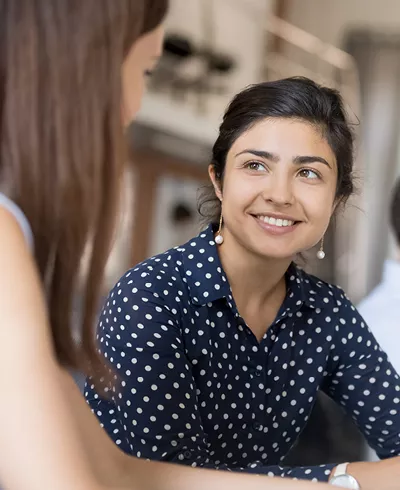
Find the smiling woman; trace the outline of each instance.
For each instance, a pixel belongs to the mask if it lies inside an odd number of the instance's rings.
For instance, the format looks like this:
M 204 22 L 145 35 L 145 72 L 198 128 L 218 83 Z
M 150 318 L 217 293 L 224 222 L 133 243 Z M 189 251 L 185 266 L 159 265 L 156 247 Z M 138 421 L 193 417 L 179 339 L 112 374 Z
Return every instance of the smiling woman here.
M 337 167 L 335 155 L 325 138 L 316 127 L 308 122 L 277 118 L 261 120 L 238 137 L 228 152 L 224 172 L 223 182 L 217 178 L 215 166 L 210 166 L 210 175 L 214 184 L 216 195 L 221 199 L 224 228 L 224 240 L 226 245 L 232 241 L 242 245 L 241 254 L 245 252 L 256 253 L 273 260 L 280 258 L 291 258 L 301 251 L 311 248 L 320 240 L 328 226 L 332 214 L 337 203 L 336 198 Z
M 145 261 L 126 274 L 110 293 L 97 328 L 101 350 L 123 379 L 122 386 L 110 385 L 112 397 L 101 400 L 89 380 L 85 396 L 112 438 L 125 452 L 146 458 L 167 460 L 189 465 L 335 482 L 346 488 L 387 489 L 399 468 L 397 458 L 388 462 L 351 464 L 347 469 L 333 465 L 293 468 L 279 466 L 306 424 L 320 389 L 347 410 L 382 459 L 400 454 L 399 378 L 362 319 L 342 290 L 302 271 L 292 262 L 296 256 L 322 240 L 334 212 L 352 194 L 353 138 L 339 93 L 306 79 L 296 78 L 251 86 L 233 99 L 223 119 L 209 169 L 212 195 L 204 195 L 199 207 L 208 218 L 208 229 L 182 246 Z
M 264 248 L 263 255 L 274 257 L 292 257 L 298 252 L 309 249 L 321 239 L 338 204 L 343 204 L 352 193 L 353 137 L 345 115 L 340 97 L 334 90 L 320 87 L 302 77 L 275 82 L 253 85 L 236 96 L 231 103 L 225 115 L 218 138 L 214 146 L 210 175 L 214 188 L 204 195 L 200 205 L 200 212 L 204 212 L 205 204 L 214 204 L 207 208 L 206 217 L 215 225 L 223 215 L 224 231 L 224 240 L 230 240 L 230 235 L 240 228 L 240 243 L 255 247 L 275 247 L 277 254 Z M 268 240 L 268 235 L 259 236 L 257 232 L 247 227 L 257 224 L 267 233 L 282 237 L 282 240 Z

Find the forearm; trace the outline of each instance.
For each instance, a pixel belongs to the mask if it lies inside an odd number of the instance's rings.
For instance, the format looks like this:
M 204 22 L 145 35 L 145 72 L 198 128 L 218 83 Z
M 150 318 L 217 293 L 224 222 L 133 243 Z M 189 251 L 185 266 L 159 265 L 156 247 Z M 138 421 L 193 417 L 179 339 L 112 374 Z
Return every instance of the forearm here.
M 60 375 L 62 384 L 67 395 L 68 402 L 80 435 L 82 443 L 86 452 L 93 471 L 98 479 L 105 488 L 128 488 L 132 490 L 136 488 L 134 476 L 136 459 L 132 458 L 129 467 L 126 464 L 125 454 L 113 443 L 106 433 L 101 427 L 97 419 L 90 409 L 72 378 L 69 374 L 62 370 Z
M 219 490 L 227 488 L 230 490 L 264 490 L 310 490 L 310 488 L 317 490 L 329 489 L 327 485 L 323 483 L 312 483 L 305 481 L 298 481 L 287 478 L 261 476 L 255 475 L 241 474 L 234 472 L 201 469 L 175 465 L 175 464 L 137 460 L 133 466 L 130 460 L 135 459 L 127 456 L 126 463 L 126 471 L 133 471 L 136 488 L 143 490 L 205 490 Z
M 335 464 L 331 464 L 312 466 L 301 466 L 293 467 L 274 465 L 253 464 L 243 467 L 232 467 L 226 464 L 221 464 L 217 465 L 208 458 L 206 462 L 200 458 L 193 457 L 193 459 L 179 462 L 175 459 L 174 462 L 180 464 L 184 463 L 185 466 L 195 466 L 199 468 L 206 469 L 225 470 L 237 474 L 250 474 L 262 476 L 277 477 L 283 477 L 292 479 L 307 480 L 315 482 L 328 482 L 330 476 Z
M 91 470 L 91 466 L 67 404 L 67 399 L 58 380 L 57 371 L 58 367 L 55 361 L 45 360 L 42 370 L 38 365 L 25 369 L 21 380 L 21 373 L 15 374 L 7 382 L 6 377 L 10 377 L 5 368 L 2 380 L 2 386 L 5 397 L 1 412 L 1 443 L 2 459 L 0 467 L 2 488 L 17 490 L 50 489 L 103 490 L 102 486 Z M 29 378 L 33 370 L 34 374 Z
M 114 488 L 124 488 L 146 490 L 195 490 L 218 490 L 229 487 L 230 490 L 243 490 L 244 485 L 247 490 L 305 490 L 310 488 L 310 482 L 295 481 L 288 478 L 271 478 L 264 476 L 242 474 L 226 471 L 215 471 L 204 469 L 196 469 L 180 465 L 150 461 L 129 456 L 120 451 L 101 428 L 96 418 L 92 413 L 69 375 L 62 373 L 63 382 L 68 392 L 68 399 L 81 435 L 94 470 L 99 479 L 105 487 Z M 317 490 L 328 487 L 323 484 L 313 484 L 312 488 Z
M 200 488 L 204 488 L 204 478 L 210 479 L 211 488 L 218 488 L 220 483 L 228 485 L 233 489 L 237 488 L 231 485 L 244 485 L 251 485 L 249 490 L 266 489 L 301 489 L 310 487 L 308 482 L 293 486 L 291 478 L 297 478 L 311 480 L 327 481 L 334 465 L 324 466 L 290 468 L 277 466 L 261 466 L 232 471 L 212 471 L 212 469 L 229 470 L 225 465 L 216 466 L 210 463 L 195 462 L 197 466 L 203 468 L 194 470 L 190 467 L 181 464 L 177 465 L 173 464 L 150 462 L 124 454 L 111 440 L 106 433 L 100 426 L 98 421 L 92 413 L 74 384 L 71 377 L 67 375 L 67 381 L 70 393 L 69 399 L 75 415 L 95 472 L 101 481 L 108 485 L 117 485 L 123 488 L 157 490 L 180 489 L 175 484 L 175 479 L 182 482 L 182 490 Z M 264 475 L 273 475 L 279 478 L 269 479 Z M 170 486 L 164 486 L 169 482 Z M 284 479 L 280 476 L 289 477 Z M 250 475 L 245 473 L 254 473 Z

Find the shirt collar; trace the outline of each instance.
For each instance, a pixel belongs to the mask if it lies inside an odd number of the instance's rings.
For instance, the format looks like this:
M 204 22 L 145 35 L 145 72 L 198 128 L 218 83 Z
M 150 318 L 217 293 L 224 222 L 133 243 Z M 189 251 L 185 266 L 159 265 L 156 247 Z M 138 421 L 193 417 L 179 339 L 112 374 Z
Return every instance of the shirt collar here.
M 188 287 L 189 294 L 193 303 L 200 306 L 213 302 L 222 298 L 232 301 L 232 295 L 229 283 L 221 264 L 214 239 L 214 232 L 211 224 L 197 236 L 178 249 L 182 254 L 184 280 Z M 310 276 L 293 263 L 289 267 L 286 274 L 288 293 L 285 301 L 283 314 L 298 311 L 305 304 L 313 309 L 326 307 L 321 293 L 317 290 L 326 285 L 318 280 L 314 280 L 311 288 Z
M 303 304 L 314 309 L 324 309 L 327 305 L 326 296 L 328 294 L 333 296 L 333 287 L 327 284 L 315 277 L 310 275 L 293 263 L 289 267 L 287 274 L 288 293 L 287 297 L 291 310 L 298 310 Z
M 214 240 L 214 233 L 211 225 L 204 231 L 181 247 L 183 267 L 185 276 L 184 280 L 187 284 L 190 297 L 194 304 L 201 306 L 219 299 L 231 297 L 231 293 L 230 286 L 222 267 L 217 250 L 217 246 Z
M 285 309 L 285 313 L 298 310 L 302 306 L 305 301 L 307 297 L 305 289 L 305 280 L 303 276 L 303 271 L 297 267 L 293 262 L 289 267 L 286 273 L 286 278 L 287 292 L 286 299 L 284 303 Z

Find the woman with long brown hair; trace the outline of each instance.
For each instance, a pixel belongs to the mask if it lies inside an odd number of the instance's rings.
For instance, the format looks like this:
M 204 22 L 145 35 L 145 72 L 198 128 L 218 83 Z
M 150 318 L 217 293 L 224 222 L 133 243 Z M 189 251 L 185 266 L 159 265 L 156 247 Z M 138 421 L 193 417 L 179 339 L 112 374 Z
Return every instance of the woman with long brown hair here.
M 66 370 L 77 369 L 99 380 L 107 370 L 95 351 L 93 329 L 104 269 L 112 241 L 125 158 L 123 129 L 133 118 L 139 106 L 145 77 L 153 68 L 161 52 L 163 23 L 168 0 L 0 0 L 0 345 L 2 401 L 0 412 L 0 482 L 6 488 L 12 490 L 97 490 L 101 488 L 192 489 L 208 487 L 252 488 L 305 489 L 303 484 L 196 470 L 138 460 L 125 455 L 115 447 L 97 423 Z M 73 328 L 72 307 L 77 287 L 83 292 L 84 303 L 78 342 Z M 88 265 L 82 273 L 82 258 L 85 254 Z

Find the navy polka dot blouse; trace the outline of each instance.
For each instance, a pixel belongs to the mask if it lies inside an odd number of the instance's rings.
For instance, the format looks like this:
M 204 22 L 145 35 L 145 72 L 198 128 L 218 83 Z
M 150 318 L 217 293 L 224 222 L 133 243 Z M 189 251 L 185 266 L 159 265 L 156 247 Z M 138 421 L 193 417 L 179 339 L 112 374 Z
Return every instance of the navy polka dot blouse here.
M 119 385 L 110 386 L 110 399 L 100 399 L 89 379 L 85 391 L 86 399 L 110 436 L 125 452 L 145 458 L 171 461 L 196 466 L 327 481 L 333 465 L 315 467 L 287 468 L 280 465 L 306 424 L 318 391 L 323 390 L 349 412 L 381 459 L 400 454 L 400 391 L 399 378 L 355 308 L 340 289 L 323 282 L 291 265 L 287 273 L 287 295 L 275 320 L 259 343 L 238 312 L 218 256 L 211 226 L 206 231 L 185 245 L 148 260 L 128 272 L 113 289 L 104 307 L 98 328 L 98 337 L 101 350 L 119 375 Z

